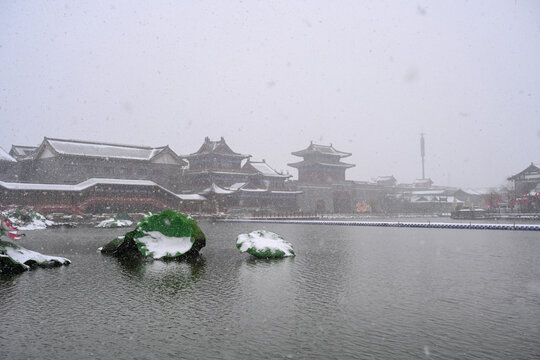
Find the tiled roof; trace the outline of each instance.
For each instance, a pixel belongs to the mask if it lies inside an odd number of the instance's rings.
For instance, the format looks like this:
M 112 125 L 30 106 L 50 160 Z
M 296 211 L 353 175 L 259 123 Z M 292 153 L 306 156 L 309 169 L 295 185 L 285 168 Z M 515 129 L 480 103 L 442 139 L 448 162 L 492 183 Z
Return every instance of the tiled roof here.
M 211 141 L 207 136 L 204 142 L 197 152 L 191 154 L 186 156 L 186 158 L 196 157 L 201 155 L 214 154 L 218 154 L 246 158 L 251 156 L 234 152 L 226 143 L 223 137 L 217 141 Z
M 245 165 L 241 168 L 246 169 L 252 168 L 251 169 L 264 176 L 271 177 L 279 177 L 286 178 L 291 176 L 289 175 L 284 175 L 279 173 L 268 165 L 265 161 L 259 162 L 248 160 Z
M 16 160 L 11 156 L 2 148 L 0 146 L 0 161 L 12 162 L 16 162 Z
M 532 179 L 538 178 L 538 175 L 540 175 L 540 164 L 536 164 L 531 162 L 531 163 L 527 168 L 513 176 L 509 177 L 508 180 L 512 180 L 523 179 L 523 180 Z
M 150 186 L 162 187 L 152 181 L 146 180 L 117 179 L 99 178 L 92 178 L 78 184 L 68 185 L 70 184 L 50 184 L 28 183 L 0 182 L 0 186 L 12 190 L 48 190 L 55 191 L 53 190 L 64 191 L 81 191 L 97 184 L 116 185 L 127 185 Z
M 331 143 L 329 146 L 325 145 L 315 144 L 312 141 L 306 149 L 291 153 L 293 155 L 302 157 L 304 156 L 317 153 L 319 154 L 335 156 L 342 157 L 347 157 L 353 154 L 349 153 L 336 150 Z
M 157 148 L 138 146 L 114 144 L 95 142 L 72 140 L 68 140 L 45 138 L 45 140 L 58 154 L 69 155 L 93 157 L 130 159 L 137 160 L 150 160 L 166 148 L 165 146 Z
M 214 183 L 212 183 L 212 185 L 208 188 L 204 190 L 200 193 L 201 195 L 212 194 L 212 193 L 217 194 L 231 194 L 235 192 L 236 191 L 231 190 L 227 190 L 219 186 Z
M 14 157 L 19 160 L 30 158 L 32 157 L 35 152 L 38 148 L 39 147 L 31 146 L 12 145 L 10 152 L 10 154 Z

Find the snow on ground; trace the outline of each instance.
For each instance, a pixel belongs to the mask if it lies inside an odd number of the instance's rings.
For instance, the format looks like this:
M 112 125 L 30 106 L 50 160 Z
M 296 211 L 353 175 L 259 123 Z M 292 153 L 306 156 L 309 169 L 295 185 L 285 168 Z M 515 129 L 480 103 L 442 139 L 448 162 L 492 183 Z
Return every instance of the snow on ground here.
M 247 252 L 254 256 L 263 257 L 282 257 L 295 256 L 295 254 L 291 244 L 283 239 L 282 237 L 274 233 L 264 230 L 257 230 L 247 234 L 240 234 L 237 238 L 237 246 L 241 252 Z
M 146 248 L 146 255 L 150 256 L 155 259 L 159 259 L 167 256 L 172 257 L 182 255 L 188 252 L 191 248 L 193 244 L 191 238 L 192 237 L 169 237 L 164 235 L 158 231 L 148 231 L 146 236 L 136 239 L 136 241 L 144 244 L 144 248 Z

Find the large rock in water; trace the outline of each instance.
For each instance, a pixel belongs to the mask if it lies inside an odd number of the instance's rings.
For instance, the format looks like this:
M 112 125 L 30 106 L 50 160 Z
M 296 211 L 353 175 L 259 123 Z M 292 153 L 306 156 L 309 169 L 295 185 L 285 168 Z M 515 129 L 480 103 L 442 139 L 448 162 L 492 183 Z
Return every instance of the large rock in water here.
M 279 258 L 295 256 L 295 253 L 291 244 L 283 239 L 280 235 L 264 230 L 257 230 L 250 233 L 238 235 L 236 245 L 241 252 L 246 252 L 258 258 Z
M 21 273 L 28 270 L 33 267 L 39 266 L 40 267 L 52 267 L 64 265 L 68 265 L 72 262 L 65 258 L 45 255 L 38 252 L 32 251 L 7 241 L 0 241 L 0 273 L 5 274 L 14 274 Z
M 119 258 L 141 258 L 164 259 L 179 259 L 190 256 L 197 255 L 202 248 L 206 245 L 206 238 L 194 219 L 189 216 L 173 210 L 165 210 L 160 214 L 147 216 L 140 221 L 134 230 L 125 234 L 125 236 L 114 239 L 101 249 L 101 253 L 115 256 Z

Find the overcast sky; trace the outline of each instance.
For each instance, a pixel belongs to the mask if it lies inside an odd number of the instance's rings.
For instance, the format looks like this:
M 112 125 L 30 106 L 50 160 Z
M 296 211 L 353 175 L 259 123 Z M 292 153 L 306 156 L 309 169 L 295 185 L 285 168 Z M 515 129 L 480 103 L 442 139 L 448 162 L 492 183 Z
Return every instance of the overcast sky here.
M 224 137 L 233 150 L 266 160 L 274 168 L 298 174 L 286 164 L 300 160 L 289 153 L 308 147 L 311 140 L 354 154 L 343 160 L 357 165 L 346 172 L 348 180 L 369 180 L 381 175 L 394 175 L 399 182 L 410 182 L 421 176 L 419 133 L 426 133 L 426 175 L 438 185 L 485 187 L 505 184 L 505 178 L 540 160 L 540 0 L 472 1 L 313 1 L 13 1 L 0 1 L 0 146 L 9 151 L 11 145 L 38 145 L 44 136 L 62 138 L 157 146 L 168 145 L 179 154 L 195 153 L 207 135 L 214 140 Z

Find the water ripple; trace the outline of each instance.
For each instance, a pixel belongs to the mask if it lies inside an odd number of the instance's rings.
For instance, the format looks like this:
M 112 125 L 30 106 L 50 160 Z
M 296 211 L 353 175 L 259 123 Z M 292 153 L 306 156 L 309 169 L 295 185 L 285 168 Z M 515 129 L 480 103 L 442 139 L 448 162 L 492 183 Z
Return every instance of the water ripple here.
M 499 234 L 490 231 L 488 239 L 482 232 L 461 233 L 458 238 L 450 231 L 401 229 L 329 227 L 311 227 L 277 224 L 267 229 L 283 235 L 293 243 L 298 257 L 279 261 L 259 260 L 238 252 L 234 245 L 235 235 L 254 230 L 247 224 L 202 224 L 209 242 L 197 262 L 152 262 L 124 263 L 98 253 L 94 250 L 119 233 L 112 230 L 79 229 L 32 232 L 22 246 L 70 258 L 74 263 L 68 267 L 37 270 L 16 276 L 0 278 L 0 307 L 4 326 L 0 336 L 0 345 L 6 359 L 51 357 L 121 359 L 145 358 L 228 359 L 343 359 L 464 358 L 471 359 L 502 358 L 524 359 L 537 357 L 540 341 L 539 261 L 540 243 L 528 233 Z

